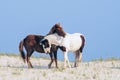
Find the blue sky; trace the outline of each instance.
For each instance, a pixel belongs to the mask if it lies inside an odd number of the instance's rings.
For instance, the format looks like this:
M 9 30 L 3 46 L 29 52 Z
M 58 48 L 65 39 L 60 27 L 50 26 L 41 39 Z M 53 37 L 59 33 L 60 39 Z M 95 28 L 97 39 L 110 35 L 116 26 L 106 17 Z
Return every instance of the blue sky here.
M 46 35 L 54 24 L 58 22 L 60 22 L 61 25 L 66 32 L 70 33 L 74 33 L 78 32 L 84 34 L 86 39 L 86 43 L 83 54 L 83 61 L 88 61 L 93 59 L 102 58 L 106 58 L 113 57 L 120 58 L 120 48 L 119 50 L 120 42 L 120 14 L 120 4 L 119 6 L 120 1 L 118 0 L 59 0 L 61 1 L 55 0 L 1 0 L 0 3 L 0 52 L 9 53 L 19 53 L 18 48 L 19 42 L 29 34 L 37 34 Z M 61 51 L 59 51 L 58 53 L 58 57 L 60 60 L 63 56 Z M 70 57 L 69 58 L 71 61 L 74 57 L 72 53 L 69 53 Z

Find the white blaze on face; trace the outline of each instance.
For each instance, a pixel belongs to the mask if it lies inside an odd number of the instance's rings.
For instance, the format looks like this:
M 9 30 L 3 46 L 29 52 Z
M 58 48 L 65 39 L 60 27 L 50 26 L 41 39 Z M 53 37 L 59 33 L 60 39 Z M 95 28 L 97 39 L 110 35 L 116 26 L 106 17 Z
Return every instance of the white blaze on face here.
M 44 50 L 46 53 L 50 53 L 51 48 L 51 44 L 49 40 L 48 41 L 49 47 L 44 48 Z
M 64 38 L 55 33 L 55 34 L 48 35 L 43 39 L 47 39 L 48 41 L 49 47 L 44 47 L 44 51 L 46 52 L 50 52 L 51 46 L 53 44 L 57 46 L 61 46 L 61 44 Z
M 43 39 L 40 44 L 40 46 L 41 44 L 45 53 L 50 53 L 51 47 L 51 45 L 50 45 L 48 40 L 44 39 Z
M 45 47 L 45 45 L 43 45 L 43 50 L 44 48 L 45 53 L 50 53 L 51 47 L 51 45 L 49 41 L 48 40 L 49 47 Z

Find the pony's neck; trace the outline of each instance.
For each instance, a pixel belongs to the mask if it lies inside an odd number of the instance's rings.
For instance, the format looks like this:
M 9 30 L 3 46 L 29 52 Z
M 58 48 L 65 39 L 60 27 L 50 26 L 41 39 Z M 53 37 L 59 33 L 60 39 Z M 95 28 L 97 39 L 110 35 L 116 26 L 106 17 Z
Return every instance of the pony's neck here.
M 50 35 L 49 35 L 44 38 L 47 39 L 49 42 L 49 44 L 53 44 L 57 46 L 60 46 L 62 41 L 63 41 L 63 37 L 59 36 L 59 35 L 55 33 Z

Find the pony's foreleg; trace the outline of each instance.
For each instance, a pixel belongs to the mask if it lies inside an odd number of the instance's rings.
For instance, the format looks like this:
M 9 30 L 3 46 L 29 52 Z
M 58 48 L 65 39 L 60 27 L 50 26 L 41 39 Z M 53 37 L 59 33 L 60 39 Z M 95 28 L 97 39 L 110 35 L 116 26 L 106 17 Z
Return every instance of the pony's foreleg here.
M 64 68 L 66 68 L 66 54 L 67 53 L 63 52 L 64 58 Z
M 50 69 L 53 62 L 54 59 L 52 53 L 49 53 L 51 60 L 51 61 L 48 65 L 48 66 Z
M 69 68 L 71 68 L 71 66 L 69 60 L 70 59 L 67 59 L 67 63 Z
M 57 57 L 57 52 L 54 53 L 55 62 L 56 68 L 58 68 Z
M 66 61 L 67 63 L 69 68 L 71 68 L 70 63 L 68 57 L 67 52 L 63 52 L 64 56 L 64 68 L 66 68 Z

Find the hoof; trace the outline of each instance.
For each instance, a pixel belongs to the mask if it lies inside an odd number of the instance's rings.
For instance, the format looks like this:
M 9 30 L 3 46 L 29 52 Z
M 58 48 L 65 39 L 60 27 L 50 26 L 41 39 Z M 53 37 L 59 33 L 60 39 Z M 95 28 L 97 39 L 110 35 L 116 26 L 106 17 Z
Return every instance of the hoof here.
M 50 63 L 48 66 L 49 70 L 51 67 Z
M 57 69 L 60 67 L 56 66 Z

